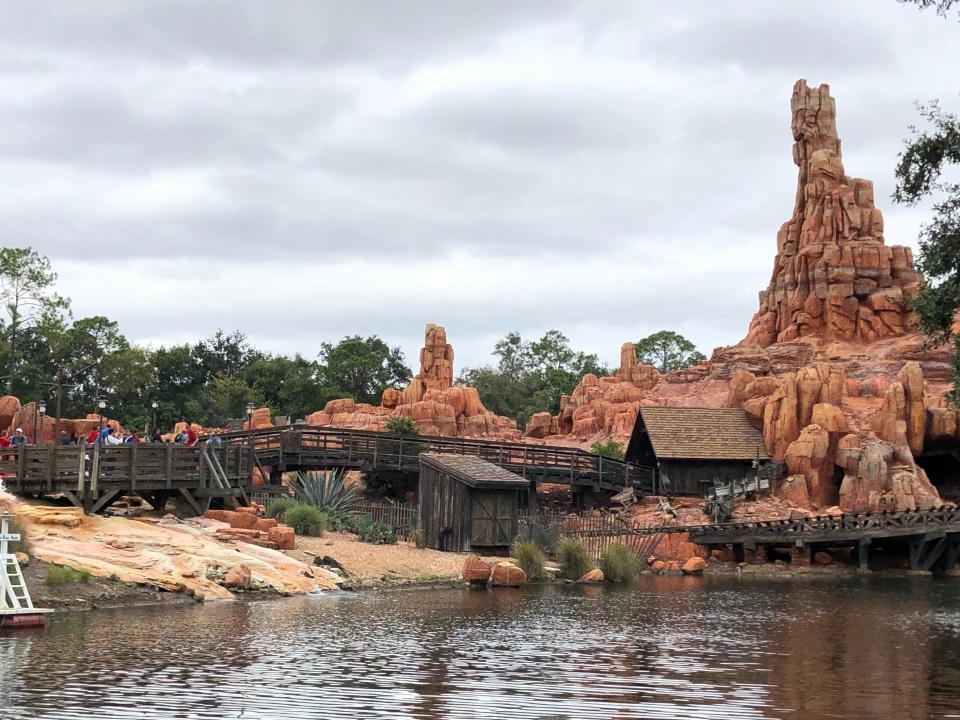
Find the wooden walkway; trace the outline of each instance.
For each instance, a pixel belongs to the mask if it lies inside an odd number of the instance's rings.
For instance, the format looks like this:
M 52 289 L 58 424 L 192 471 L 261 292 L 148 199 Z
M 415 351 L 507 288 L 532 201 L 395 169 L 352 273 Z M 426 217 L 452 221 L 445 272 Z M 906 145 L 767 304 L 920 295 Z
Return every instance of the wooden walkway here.
M 856 549 L 860 568 L 869 569 L 870 549 L 878 547 L 906 547 L 909 552 L 910 568 L 918 570 L 930 570 L 936 567 L 952 568 L 960 557 L 960 509 L 951 507 L 942 509 L 879 513 L 848 514 L 744 523 L 736 522 L 680 527 L 664 528 L 668 532 L 688 532 L 693 543 L 709 546 L 728 546 L 733 548 L 739 559 L 745 559 L 745 553 L 752 553 L 754 558 L 761 560 L 774 548 L 788 548 L 794 557 L 805 563 L 813 552 L 832 547 L 846 547 Z
M 0 457 L 0 474 L 6 475 L 8 488 L 19 495 L 32 496 L 61 493 L 87 512 L 98 512 L 123 495 L 138 494 L 155 506 L 163 506 L 171 495 L 181 495 L 198 514 L 215 502 L 248 504 L 253 491 L 252 472 L 255 467 L 278 489 L 283 472 L 333 469 L 419 471 L 419 453 L 426 452 L 475 456 L 518 474 L 531 482 L 531 487 L 540 482 L 567 484 L 582 492 L 618 492 L 628 485 L 645 494 L 654 491 L 654 470 L 596 456 L 574 448 L 424 436 L 402 436 L 375 432 L 296 425 L 223 434 L 223 444 L 216 448 L 206 443 L 190 447 L 166 444 L 31 446 L 6 450 Z

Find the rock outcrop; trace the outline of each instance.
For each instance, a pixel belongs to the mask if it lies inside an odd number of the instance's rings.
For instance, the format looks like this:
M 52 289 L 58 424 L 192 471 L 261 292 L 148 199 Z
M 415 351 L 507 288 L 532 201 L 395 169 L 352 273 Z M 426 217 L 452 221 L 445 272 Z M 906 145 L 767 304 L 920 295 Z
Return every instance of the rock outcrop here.
M 422 434 L 452 437 L 481 437 L 518 440 L 522 436 L 514 420 L 493 414 L 485 408 L 476 388 L 452 385 L 454 349 L 447 341 L 445 328 L 430 323 L 426 326 L 424 346 L 420 354 L 420 370 L 404 390 L 388 387 L 384 392 L 379 406 L 355 402 L 351 399 L 331 400 L 322 411 L 316 412 L 307 417 L 307 424 L 314 425 L 381 431 L 385 429 L 388 416 L 405 416 L 414 419 Z
M 791 101 L 794 163 L 800 168 L 793 216 L 779 229 L 773 275 L 768 288 L 760 293 L 760 308 L 751 322 L 745 342 L 763 347 L 812 335 L 825 340 L 858 340 L 867 342 L 898 335 L 916 328 L 916 319 L 905 301 L 905 294 L 917 290 L 919 277 L 913 267 L 911 248 L 884 245 L 882 212 L 875 207 L 873 182 L 845 175 L 836 125 L 836 105 L 826 84 L 812 89 L 802 79 L 795 84 Z
M 608 438 L 627 442 L 641 406 L 740 407 L 763 434 L 768 454 L 787 465 L 787 477 L 777 482 L 777 495 L 787 506 L 822 511 L 838 504 L 845 512 L 935 506 L 943 501 L 915 459 L 926 447 L 960 449 L 960 417 L 944 399 L 949 389 L 949 347 L 930 348 L 903 299 L 919 285 L 909 248 L 884 244 L 882 215 L 874 203 L 872 183 L 844 175 L 835 123 L 835 105 L 826 85 L 811 89 L 801 80 L 795 86 L 791 104 L 795 162 L 800 169 L 793 217 L 779 230 L 773 275 L 744 341 L 735 346 L 719 348 L 697 366 L 665 375 L 637 362 L 631 342 L 623 344 L 618 372 L 608 377 L 585 375 L 570 395 L 561 397 L 559 414 L 537 413 L 527 425 L 527 435 L 545 442 L 583 446 Z

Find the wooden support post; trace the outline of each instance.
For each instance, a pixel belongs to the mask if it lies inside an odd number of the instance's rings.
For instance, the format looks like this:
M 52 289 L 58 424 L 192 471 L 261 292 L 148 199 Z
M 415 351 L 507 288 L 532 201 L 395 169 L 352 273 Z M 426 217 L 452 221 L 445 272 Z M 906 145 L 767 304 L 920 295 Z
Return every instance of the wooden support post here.
M 136 485 L 137 477 L 138 449 L 139 443 L 131 443 L 130 476 L 130 494 L 137 494 L 137 489 Z
M 54 479 L 56 475 L 56 456 L 54 444 L 47 445 L 48 460 L 47 465 L 49 467 L 47 480 L 48 478 L 47 492 L 54 493 Z
M 119 496 L 121 492 L 119 488 L 111 488 L 104 493 L 103 495 L 90 505 L 89 514 L 95 514 L 108 506 Z
M 91 468 L 90 486 L 89 499 L 92 501 L 98 497 L 98 482 L 99 470 L 100 452 L 101 446 L 99 442 L 94 444 Z
M 18 468 L 17 472 L 18 488 L 18 492 L 22 494 L 23 492 L 23 484 L 25 480 L 26 470 L 26 450 L 25 446 L 21 445 L 17 449 L 17 458 Z
M 86 445 L 82 440 L 79 446 L 78 469 L 77 495 L 81 498 L 84 496 L 85 488 L 84 490 L 86 467 Z
M 198 516 L 203 514 L 201 507 L 193 496 L 190 491 L 185 488 L 180 488 L 179 491 L 182 496 L 186 499 L 188 503 L 196 513 Z
M 871 542 L 870 538 L 861 538 L 858 543 L 858 559 L 859 569 L 862 571 L 869 571 L 869 550 Z
M 173 475 L 172 467 L 173 445 L 167 444 L 165 447 L 165 481 L 166 489 L 168 490 L 172 489 L 172 473 Z

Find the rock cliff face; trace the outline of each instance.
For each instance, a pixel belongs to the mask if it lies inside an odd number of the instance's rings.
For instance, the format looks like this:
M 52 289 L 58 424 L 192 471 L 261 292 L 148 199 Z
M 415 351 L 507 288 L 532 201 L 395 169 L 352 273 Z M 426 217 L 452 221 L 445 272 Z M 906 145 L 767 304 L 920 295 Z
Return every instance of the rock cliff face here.
M 960 448 L 960 419 L 944 400 L 949 387 L 949 348 L 929 348 L 916 329 L 916 318 L 903 302 L 904 295 L 916 289 L 919 280 L 909 248 L 884 245 L 882 215 L 874 205 L 872 183 L 844 175 L 835 123 L 835 105 L 826 85 L 811 90 L 802 79 L 795 86 L 791 102 L 795 162 L 800 169 L 793 217 L 779 230 L 773 276 L 742 343 L 714 350 L 710 359 L 685 370 L 663 375 L 650 366 L 638 365 L 631 342 L 623 344 L 619 370 L 610 377 L 585 376 L 571 394 L 561 398 L 560 414 L 537 413 L 527 425 L 527 435 L 551 443 L 585 446 L 609 437 L 626 443 L 641 405 L 741 407 L 764 436 L 766 449 L 789 473 L 776 490 L 782 500 L 795 507 L 821 510 L 837 505 L 845 511 L 930 508 L 943 502 L 915 458 L 925 447 Z
M 793 216 L 779 229 L 773 275 L 768 288 L 760 293 L 760 309 L 751 322 L 745 342 L 764 346 L 808 336 L 831 339 L 872 341 L 884 337 L 896 336 L 916 328 L 916 319 L 906 306 L 904 295 L 917 289 L 918 278 L 909 247 L 884 245 L 882 213 L 875 207 L 872 181 L 845 176 L 836 124 L 836 105 L 826 84 L 812 89 L 802 79 L 795 84 L 791 101 L 794 163 L 800 168 Z
M 411 417 L 417 424 L 423 434 L 456 437 L 481 437 L 516 440 L 522 438 L 515 421 L 486 410 L 475 388 L 452 385 L 454 349 L 447 341 L 445 328 L 429 323 L 426 327 L 424 346 L 420 354 L 420 370 L 404 390 L 389 388 L 384 391 L 380 406 L 358 403 L 350 399 L 332 400 L 323 410 L 307 416 L 307 423 L 313 425 L 381 431 L 385 430 L 387 418 L 393 415 Z

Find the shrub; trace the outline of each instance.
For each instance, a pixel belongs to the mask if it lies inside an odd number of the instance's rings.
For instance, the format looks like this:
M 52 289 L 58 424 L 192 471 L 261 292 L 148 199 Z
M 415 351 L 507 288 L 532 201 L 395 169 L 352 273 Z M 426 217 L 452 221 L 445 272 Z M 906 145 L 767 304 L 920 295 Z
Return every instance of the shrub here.
M 637 557 L 629 547 L 621 543 L 615 543 L 608 546 L 601 555 L 601 568 L 607 581 L 615 583 L 625 583 L 630 582 L 637 576 Z
M 418 516 L 413 516 L 410 525 L 410 531 L 408 537 L 409 541 L 414 544 L 418 548 L 425 548 L 425 538 Z
M 595 442 L 591 447 L 591 453 L 604 457 L 617 460 L 624 460 L 624 444 L 611 439 L 604 442 Z
M 396 415 L 390 415 L 385 422 L 385 428 L 387 432 L 403 435 L 419 435 L 421 430 L 412 417 Z
M 560 541 L 557 548 L 557 559 L 561 567 L 562 577 L 572 580 L 577 580 L 595 567 L 588 557 L 584 546 L 578 539 L 570 537 L 563 537 Z
M 280 518 L 286 510 L 299 504 L 294 498 L 281 496 L 269 501 L 266 513 L 269 518 Z
M 536 542 L 532 540 L 516 539 L 511 548 L 511 556 L 517 561 L 517 565 L 523 570 L 529 580 L 538 580 L 543 578 L 545 573 L 544 569 L 545 559 L 544 554 Z
M 48 571 L 45 579 L 46 585 L 55 586 L 70 583 L 80 583 L 85 584 L 89 582 L 91 576 L 89 571 L 85 570 L 76 570 L 68 566 L 53 565 Z
M 321 536 L 327 528 L 327 517 L 320 509 L 301 503 L 297 503 L 284 511 L 281 517 L 283 523 L 293 528 L 296 533 L 302 535 Z
M 397 540 L 393 527 L 386 523 L 381 521 L 374 521 L 371 515 L 365 514 L 357 519 L 355 523 L 354 531 L 362 541 L 374 544 L 395 544 Z
M 295 478 L 289 483 L 296 499 L 301 502 L 321 509 L 328 512 L 346 513 L 356 507 L 360 499 L 360 494 L 356 485 L 346 486 L 346 471 L 341 469 L 330 473 L 318 472 L 299 472 Z

